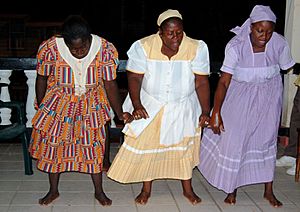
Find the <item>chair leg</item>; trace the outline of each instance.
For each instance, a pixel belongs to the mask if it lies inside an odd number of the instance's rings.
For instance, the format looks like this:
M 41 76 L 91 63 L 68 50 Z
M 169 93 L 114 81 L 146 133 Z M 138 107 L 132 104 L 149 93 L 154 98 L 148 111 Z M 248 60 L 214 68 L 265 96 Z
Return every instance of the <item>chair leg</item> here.
M 23 133 L 22 133 L 20 137 L 22 141 L 23 154 L 24 160 L 25 171 L 25 175 L 31 175 L 33 174 L 32 165 L 32 159 L 29 153 L 28 148 L 28 141 L 26 133 L 26 131 Z

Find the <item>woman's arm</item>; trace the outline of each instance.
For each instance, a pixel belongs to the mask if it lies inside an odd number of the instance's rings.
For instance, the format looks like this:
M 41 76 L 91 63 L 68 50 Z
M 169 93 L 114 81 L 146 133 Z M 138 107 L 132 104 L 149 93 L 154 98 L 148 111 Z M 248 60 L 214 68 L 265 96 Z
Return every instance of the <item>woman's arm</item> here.
M 140 92 L 144 74 L 138 74 L 128 71 L 127 70 L 128 83 L 129 93 L 134 109 L 133 113 L 132 114 L 134 117 L 134 119 L 138 119 L 145 118 L 143 119 L 149 118 L 149 116 L 146 110 L 143 106 L 140 99 Z
M 41 103 L 46 93 L 47 88 L 47 84 L 48 76 L 44 76 L 37 74 L 36 82 L 35 87 L 36 95 L 37 105 L 39 106 Z
M 119 120 L 124 120 L 124 123 L 128 123 L 132 121 L 133 119 L 131 115 L 127 112 L 123 113 L 122 106 L 120 99 L 120 96 L 118 86 L 116 80 L 112 80 L 108 81 L 104 80 L 104 85 L 107 95 L 109 102 L 112 108 L 115 112 L 118 117 Z
M 220 134 L 221 131 L 225 131 L 221 115 L 221 111 L 222 105 L 226 95 L 228 87 L 229 87 L 231 80 L 232 76 L 233 75 L 225 72 L 222 72 L 221 77 L 219 80 L 215 94 L 214 99 L 214 105 L 212 114 L 210 122 L 210 125 L 214 133 L 219 134 Z
M 208 76 L 206 75 L 201 75 L 195 74 L 195 88 L 200 105 L 201 105 L 202 113 L 199 118 L 199 127 L 203 127 L 207 126 L 210 120 L 209 116 L 210 110 L 210 90 Z

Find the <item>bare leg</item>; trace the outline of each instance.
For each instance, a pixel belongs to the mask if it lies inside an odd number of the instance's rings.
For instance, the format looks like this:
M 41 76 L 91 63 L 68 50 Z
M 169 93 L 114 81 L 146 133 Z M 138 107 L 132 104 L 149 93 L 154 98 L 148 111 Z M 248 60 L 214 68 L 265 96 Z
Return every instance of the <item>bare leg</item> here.
M 91 177 L 94 185 L 95 193 L 95 197 L 99 202 L 100 204 L 104 206 L 108 206 L 112 204 L 112 200 L 109 199 L 106 195 L 103 190 L 102 183 L 102 171 L 101 173 L 93 174 L 91 174 Z
M 49 191 L 43 198 L 39 199 L 39 204 L 42 205 L 47 205 L 54 201 L 59 195 L 58 189 L 58 185 L 59 181 L 60 173 L 49 173 L 48 175 L 50 187 Z
M 143 181 L 143 186 L 141 191 L 139 195 L 135 198 L 135 202 L 139 204 L 145 205 L 148 201 L 149 197 L 150 199 L 151 193 L 152 181 L 145 181 L 144 183 Z
M 232 205 L 234 205 L 236 202 L 237 189 L 236 188 L 233 192 L 228 194 L 224 201 L 226 203 Z
M 201 202 L 201 198 L 196 195 L 193 190 L 191 182 L 192 182 L 190 178 L 189 180 L 181 180 L 182 185 L 183 189 L 183 194 L 193 205 L 197 204 Z
M 277 199 L 274 194 L 273 191 L 273 181 L 271 182 L 265 183 L 265 187 L 264 198 L 267 199 L 272 206 L 277 208 L 278 207 L 282 206 L 282 203 L 278 200 Z
M 109 169 L 111 164 L 110 159 L 110 134 L 109 127 L 111 126 L 107 126 L 110 124 L 108 122 L 105 126 L 106 135 L 105 144 L 105 149 L 103 161 L 103 169 L 101 169 L 105 172 L 109 170 L 107 169 Z

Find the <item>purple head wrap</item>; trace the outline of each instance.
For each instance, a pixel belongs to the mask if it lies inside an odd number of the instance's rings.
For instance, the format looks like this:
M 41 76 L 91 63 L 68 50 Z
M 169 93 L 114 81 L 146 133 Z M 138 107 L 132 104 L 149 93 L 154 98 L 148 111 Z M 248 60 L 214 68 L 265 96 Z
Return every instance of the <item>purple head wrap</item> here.
M 233 32 L 241 38 L 246 38 L 249 34 L 251 30 L 250 27 L 252 23 L 254 23 L 262 21 L 271 21 L 275 23 L 276 23 L 276 17 L 275 15 L 269 6 L 257 5 L 251 10 L 250 17 L 245 21 L 241 27 L 237 26 L 229 31 Z

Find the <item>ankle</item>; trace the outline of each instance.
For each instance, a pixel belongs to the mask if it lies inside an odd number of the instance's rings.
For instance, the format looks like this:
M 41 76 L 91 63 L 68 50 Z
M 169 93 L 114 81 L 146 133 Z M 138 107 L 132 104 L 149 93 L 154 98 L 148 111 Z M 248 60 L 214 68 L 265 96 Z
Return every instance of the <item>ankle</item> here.
M 193 193 L 194 192 L 192 187 L 190 186 L 183 186 L 182 188 L 184 193 Z
M 47 193 L 52 194 L 59 194 L 59 191 L 57 190 L 49 190 L 49 192 Z
M 269 191 L 265 191 L 264 194 L 264 196 L 274 196 L 274 193 Z
M 150 194 L 152 189 L 151 186 L 143 186 L 141 190 L 141 193 L 146 193 Z
M 151 194 L 151 190 L 146 190 L 142 189 L 141 192 L 141 194 L 150 195 Z

